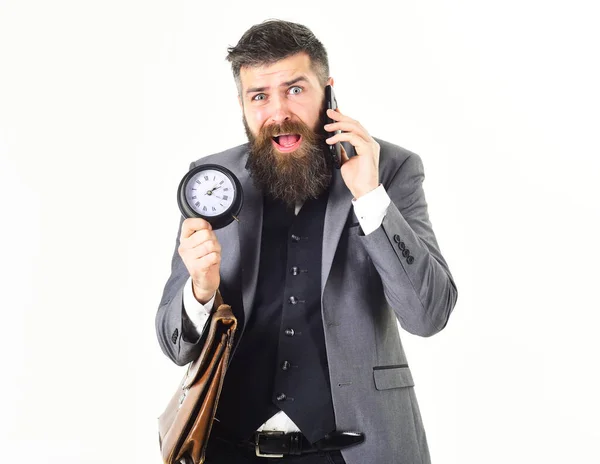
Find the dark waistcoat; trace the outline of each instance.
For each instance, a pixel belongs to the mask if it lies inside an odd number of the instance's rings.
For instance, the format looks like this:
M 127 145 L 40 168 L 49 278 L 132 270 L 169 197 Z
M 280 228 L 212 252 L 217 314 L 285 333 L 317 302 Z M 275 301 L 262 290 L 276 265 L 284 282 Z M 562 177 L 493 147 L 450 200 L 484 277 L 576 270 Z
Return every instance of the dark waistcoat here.
M 280 201 L 265 197 L 258 280 L 253 310 L 227 372 L 216 416 L 222 426 L 241 439 L 249 438 L 260 425 L 281 409 L 288 415 L 310 441 L 314 442 L 335 429 L 335 424 L 326 354 L 320 299 L 321 279 L 321 259 L 324 218 L 328 195 L 327 191 L 317 199 L 306 201 L 297 216 Z

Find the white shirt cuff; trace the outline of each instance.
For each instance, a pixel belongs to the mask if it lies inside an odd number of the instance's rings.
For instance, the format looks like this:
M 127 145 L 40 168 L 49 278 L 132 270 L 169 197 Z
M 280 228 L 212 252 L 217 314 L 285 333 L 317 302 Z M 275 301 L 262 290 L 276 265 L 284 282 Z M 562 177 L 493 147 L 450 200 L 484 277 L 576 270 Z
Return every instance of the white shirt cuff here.
M 204 305 L 199 302 L 196 299 L 193 293 L 192 282 L 191 278 L 188 278 L 183 291 L 183 303 L 185 311 L 199 334 L 201 333 L 207 320 L 210 316 L 213 306 L 215 300 L 216 294 Z
M 367 235 L 376 230 L 381 225 L 386 213 L 391 200 L 384 187 L 380 184 L 377 188 L 363 195 L 357 199 L 353 199 L 352 202 L 354 208 L 354 212 L 358 219 L 360 225 L 364 234 Z

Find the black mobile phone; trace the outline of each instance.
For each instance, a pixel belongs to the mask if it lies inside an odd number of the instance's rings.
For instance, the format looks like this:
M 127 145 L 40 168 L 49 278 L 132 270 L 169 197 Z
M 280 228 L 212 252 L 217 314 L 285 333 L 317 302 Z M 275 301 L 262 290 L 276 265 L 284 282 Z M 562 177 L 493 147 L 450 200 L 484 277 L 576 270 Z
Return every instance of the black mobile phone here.
M 326 124 L 331 124 L 335 122 L 335 121 L 328 117 L 326 113 L 327 109 L 331 109 L 335 110 L 338 106 L 336 101 L 335 94 L 331 85 L 327 85 L 325 88 L 325 102 L 324 109 L 325 115 L 324 119 Z M 341 163 L 341 142 L 337 142 L 332 145 L 327 144 L 328 146 L 332 161 L 335 168 L 340 169 Z M 331 136 L 343 132 L 340 130 L 332 132 L 326 132 Z

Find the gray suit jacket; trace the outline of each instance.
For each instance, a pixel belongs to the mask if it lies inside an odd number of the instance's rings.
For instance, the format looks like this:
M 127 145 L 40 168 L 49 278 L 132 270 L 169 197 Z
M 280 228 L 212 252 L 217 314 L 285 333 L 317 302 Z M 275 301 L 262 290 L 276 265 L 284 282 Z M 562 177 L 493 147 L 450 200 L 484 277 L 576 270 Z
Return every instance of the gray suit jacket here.
M 457 299 L 457 290 L 448 266 L 441 254 L 429 220 L 423 188 L 424 170 L 419 156 L 389 142 L 375 138 L 380 145 L 380 180 L 392 200 L 381 227 L 364 237 L 353 213 L 351 203 L 352 195 L 344 183 L 339 172 L 335 172 L 326 210 L 322 251 L 322 314 L 336 424 L 338 430 L 365 432 L 365 442 L 341 451 L 347 464 L 423 464 L 431 462 L 426 437 L 414 390 L 414 383 L 401 342 L 396 321 L 408 332 L 422 336 L 431 336 L 444 328 Z M 244 192 L 244 205 L 237 222 L 216 231 L 222 250 L 220 289 L 225 301 L 231 304 L 239 320 L 243 337 L 243 322 L 248 319 L 253 305 L 258 273 L 263 201 L 246 168 L 248 144 L 244 144 L 226 151 L 199 159 L 191 164 L 190 169 L 197 164 L 214 163 L 227 167 L 240 179 Z M 181 226 L 180 222 L 172 264 L 171 275 L 166 284 L 156 317 L 158 340 L 165 354 L 178 365 L 184 365 L 195 359 L 201 348 L 199 339 L 189 335 L 183 308 L 183 287 L 189 275 L 177 251 Z M 410 251 L 403 257 L 400 242 Z M 352 145 L 344 144 L 347 151 L 353 150 Z

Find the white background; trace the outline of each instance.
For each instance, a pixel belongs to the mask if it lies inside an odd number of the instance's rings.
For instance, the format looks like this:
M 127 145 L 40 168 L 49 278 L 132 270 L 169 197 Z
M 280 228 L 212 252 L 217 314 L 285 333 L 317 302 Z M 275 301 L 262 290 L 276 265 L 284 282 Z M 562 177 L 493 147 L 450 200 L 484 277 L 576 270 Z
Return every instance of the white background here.
M 420 154 L 426 170 L 425 188 L 431 221 L 459 289 L 458 303 L 446 329 L 432 338 L 420 338 L 402 331 L 434 463 L 600 463 L 599 340 L 599 173 L 600 83 L 596 2 L 436 0 L 387 2 L 268 2 L 132 1 L 9 1 L 0 1 L 0 234 L 1 312 L 0 451 L 2 462 L 70 463 L 160 463 L 156 421 L 184 372 L 163 356 L 155 336 L 154 316 L 169 273 L 179 217 L 174 193 L 191 160 L 246 142 L 234 83 L 225 55 L 247 28 L 270 17 L 305 23 L 327 47 L 341 111 L 361 122 L 371 134 Z

